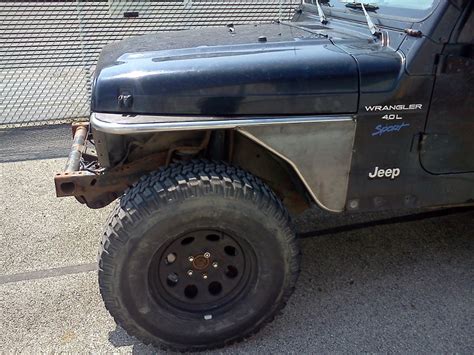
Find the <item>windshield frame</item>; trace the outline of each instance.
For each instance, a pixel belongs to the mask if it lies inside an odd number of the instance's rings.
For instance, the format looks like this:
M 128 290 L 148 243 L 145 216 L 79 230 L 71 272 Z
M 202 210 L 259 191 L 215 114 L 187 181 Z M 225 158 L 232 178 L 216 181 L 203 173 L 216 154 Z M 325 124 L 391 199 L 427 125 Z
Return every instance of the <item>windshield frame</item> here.
M 368 11 L 371 18 L 414 23 L 422 22 L 432 15 L 440 4 L 442 0 L 434 0 L 432 5 L 429 9 L 423 10 L 411 9 L 389 6 L 385 6 L 377 4 L 379 8 L 375 10 Z M 364 16 L 363 10 L 353 9 L 344 5 L 347 3 L 340 0 L 320 0 L 321 7 L 325 10 L 326 15 L 328 15 L 327 11 L 329 10 L 329 16 L 340 17 L 346 15 L 352 16 L 357 15 Z M 315 1 L 313 0 L 305 0 L 304 4 L 314 5 Z M 375 4 L 377 0 L 369 0 L 368 3 Z M 404 13 L 406 12 L 410 14 L 407 17 Z M 413 14 L 414 11 L 417 14 Z

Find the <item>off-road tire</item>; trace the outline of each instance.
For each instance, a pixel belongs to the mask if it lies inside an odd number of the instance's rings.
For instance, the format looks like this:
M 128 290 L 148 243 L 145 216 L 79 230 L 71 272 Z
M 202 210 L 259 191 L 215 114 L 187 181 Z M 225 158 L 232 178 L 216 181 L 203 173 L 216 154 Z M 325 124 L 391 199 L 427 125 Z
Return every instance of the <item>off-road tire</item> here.
M 107 309 L 121 327 L 144 343 L 163 349 L 179 351 L 196 351 L 222 347 L 242 340 L 254 334 L 275 317 L 285 305 L 294 288 L 299 271 L 300 254 L 287 211 L 269 187 L 250 173 L 225 163 L 197 160 L 186 163 L 178 163 L 144 176 L 122 196 L 109 218 L 104 232 L 99 255 L 99 279 L 100 291 Z M 178 309 L 164 301 L 151 290 L 154 255 L 159 255 L 156 250 L 168 245 L 173 238 L 191 228 L 212 228 L 228 232 L 253 251 L 249 259 L 254 263 L 244 269 L 251 271 L 241 295 L 234 300 L 231 307 L 222 306 L 208 312 L 194 313 Z M 214 313 L 213 319 L 203 319 L 204 313 Z M 164 268 L 158 258 L 158 269 Z

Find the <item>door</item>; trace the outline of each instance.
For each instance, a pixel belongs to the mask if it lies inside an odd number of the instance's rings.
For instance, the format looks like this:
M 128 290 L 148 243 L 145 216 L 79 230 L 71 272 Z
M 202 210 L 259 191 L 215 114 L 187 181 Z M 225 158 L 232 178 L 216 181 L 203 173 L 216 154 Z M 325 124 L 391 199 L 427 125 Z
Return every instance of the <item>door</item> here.
M 451 40 L 445 47 L 442 54 L 439 58 L 433 94 L 427 124 L 423 135 L 420 153 L 420 161 L 425 170 L 434 174 L 461 173 L 474 172 L 474 11 L 471 3 L 462 16 L 453 33 Z

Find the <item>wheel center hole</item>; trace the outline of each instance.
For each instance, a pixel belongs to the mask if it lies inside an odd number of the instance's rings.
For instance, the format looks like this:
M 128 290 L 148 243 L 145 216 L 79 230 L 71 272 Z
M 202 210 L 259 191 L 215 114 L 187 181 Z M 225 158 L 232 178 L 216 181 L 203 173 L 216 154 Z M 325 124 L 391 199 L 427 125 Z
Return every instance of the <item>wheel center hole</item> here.
M 209 265 L 210 263 L 209 258 L 205 258 L 203 255 L 199 255 L 195 257 L 192 263 L 194 268 L 198 270 L 202 270 L 206 269 Z

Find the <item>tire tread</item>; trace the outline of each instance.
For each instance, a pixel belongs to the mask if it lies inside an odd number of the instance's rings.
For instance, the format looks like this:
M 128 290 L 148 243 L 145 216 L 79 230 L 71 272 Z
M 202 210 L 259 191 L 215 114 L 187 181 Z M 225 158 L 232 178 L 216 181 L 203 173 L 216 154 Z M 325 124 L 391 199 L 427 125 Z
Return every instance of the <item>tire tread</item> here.
M 294 289 L 299 272 L 300 256 L 298 244 L 293 230 L 288 212 L 280 200 L 264 182 L 247 172 L 226 163 L 204 160 L 194 160 L 186 163 L 175 163 L 166 168 L 162 168 L 144 176 L 133 186 L 127 190 L 116 205 L 107 220 L 100 245 L 98 258 L 99 270 L 99 285 L 101 294 L 107 309 L 117 323 L 131 335 L 137 338 L 144 343 L 160 349 L 182 352 L 221 348 L 244 340 L 250 337 L 275 318 L 285 306 Z M 134 323 L 125 317 L 119 300 L 115 297 L 114 285 L 109 281 L 114 272 L 114 255 L 126 244 L 130 234 L 126 231 L 132 229 L 134 225 L 158 209 L 171 203 L 204 196 L 209 194 L 219 194 L 227 198 L 249 200 L 259 208 L 275 219 L 284 232 L 290 255 L 289 276 L 281 299 L 267 318 L 248 333 L 222 342 L 203 347 L 176 346 L 171 344 L 156 341 L 139 330 Z

